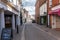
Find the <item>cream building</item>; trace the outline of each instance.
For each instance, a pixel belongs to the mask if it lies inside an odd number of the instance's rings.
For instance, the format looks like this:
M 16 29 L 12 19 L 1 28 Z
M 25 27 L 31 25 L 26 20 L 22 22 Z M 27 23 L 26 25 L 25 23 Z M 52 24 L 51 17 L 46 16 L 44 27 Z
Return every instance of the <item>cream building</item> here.
M 20 8 L 21 4 L 21 0 L 0 0 L 0 36 L 1 34 L 1 30 L 4 28 L 10 27 L 14 30 L 15 30 L 17 25 L 20 26 L 20 10 L 21 6 Z

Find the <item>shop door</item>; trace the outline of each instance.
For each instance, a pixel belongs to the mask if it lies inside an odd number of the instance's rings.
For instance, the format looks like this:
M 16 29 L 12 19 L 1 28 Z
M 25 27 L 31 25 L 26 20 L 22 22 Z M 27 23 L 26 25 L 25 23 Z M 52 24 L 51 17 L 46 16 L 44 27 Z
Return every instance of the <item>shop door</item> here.
M 56 20 L 56 28 L 60 28 L 60 19 L 57 15 Z
M 56 28 L 56 16 L 52 16 L 52 28 Z
M 9 16 L 5 15 L 5 28 L 12 28 L 12 18 L 9 14 Z

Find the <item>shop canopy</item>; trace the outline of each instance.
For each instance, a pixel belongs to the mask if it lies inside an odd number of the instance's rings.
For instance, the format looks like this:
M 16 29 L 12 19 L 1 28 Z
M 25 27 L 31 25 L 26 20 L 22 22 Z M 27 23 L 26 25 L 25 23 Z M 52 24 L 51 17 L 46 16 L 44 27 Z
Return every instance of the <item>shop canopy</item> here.
M 60 16 L 60 9 L 56 9 L 56 10 L 49 11 L 49 15 L 53 15 L 54 14 Z

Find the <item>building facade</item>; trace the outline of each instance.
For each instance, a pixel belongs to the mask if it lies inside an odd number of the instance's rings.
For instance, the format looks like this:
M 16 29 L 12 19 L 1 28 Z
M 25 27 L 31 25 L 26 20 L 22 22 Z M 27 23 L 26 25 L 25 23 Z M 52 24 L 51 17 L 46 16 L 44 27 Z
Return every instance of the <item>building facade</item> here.
M 50 20 L 50 26 L 53 30 L 54 29 L 60 30 L 60 24 L 59 26 L 60 22 L 60 0 L 48 0 L 48 12 Z
M 39 0 L 37 0 L 35 6 L 35 20 L 37 24 L 40 24 L 40 19 L 39 8 L 39 2 L 40 4 Z
M 25 9 L 23 9 L 21 10 L 22 14 L 22 22 L 23 24 L 27 22 L 28 20 L 28 11 Z
M 19 0 L 0 0 L 0 34 L 1 36 L 1 32 L 3 28 L 13 28 L 11 29 L 15 30 L 17 26 L 20 26 L 20 7 L 21 1 Z
M 36 17 L 35 15 L 36 22 L 37 20 L 41 20 L 41 22 L 42 24 L 44 20 L 40 18 L 42 18 L 44 18 L 40 16 L 44 15 L 44 13 L 48 13 L 44 16 L 48 15 L 47 16 L 46 18 L 48 18 L 44 21 L 48 20 L 47 21 L 48 28 L 49 27 L 53 29 L 60 30 L 60 24 L 59 26 L 60 22 L 60 0 L 37 0 L 36 5 L 36 12 L 35 10 L 36 14 L 35 13 Z M 39 15 L 40 19 L 37 18 L 38 14 Z M 40 7 L 41 8 L 39 8 L 39 7 Z M 39 10 L 40 9 L 40 12 Z M 39 12 L 41 13 L 38 13 Z
M 40 24 L 45 25 L 46 24 L 47 26 L 47 2 L 45 1 L 40 7 Z
M 38 24 L 47 24 L 47 4 L 46 0 L 37 0 L 37 1 L 35 5 L 35 19 Z

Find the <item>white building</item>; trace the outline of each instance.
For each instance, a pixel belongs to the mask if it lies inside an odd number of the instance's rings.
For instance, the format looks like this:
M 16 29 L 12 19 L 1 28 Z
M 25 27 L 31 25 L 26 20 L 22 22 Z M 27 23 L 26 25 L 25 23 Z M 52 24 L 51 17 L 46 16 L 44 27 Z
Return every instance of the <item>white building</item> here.
M 47 14 L 47 2 L 43 3 L 40 7 L 40 24 L 46 24 Z
M 10 27 L 14 30 L 15 30 L 17 25 L 20 26 L 20 7 L 21 1 L 19 0 L 0 0 L 0 36 L 1 34 L 1 30 L 4 28 Z

